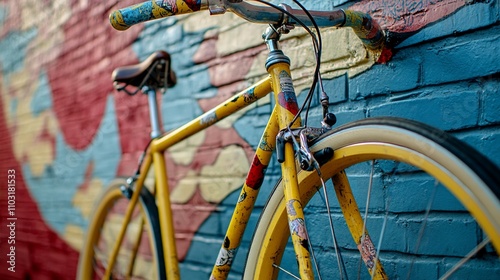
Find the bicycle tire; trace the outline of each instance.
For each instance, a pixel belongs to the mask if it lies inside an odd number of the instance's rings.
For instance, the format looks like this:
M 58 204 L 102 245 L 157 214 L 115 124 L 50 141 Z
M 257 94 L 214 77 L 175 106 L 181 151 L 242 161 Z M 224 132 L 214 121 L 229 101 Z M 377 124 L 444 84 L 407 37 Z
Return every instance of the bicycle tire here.
M 120 249 L 115 266 L 112 271 L 112 279 L 166 279 L 158 212 L 154 197 L 145 186 L 141 191 L 138 205 L 135 210 Z M 118 179 L 113 181 L 103 194 L 97 204 L 93 214 L 90 219 L 85 241 L 80 256 L 77 275 L 77 279 L 101 279 L 107 259 L 100 259 L 103 255 L 109 258 L 109 253 L 105 250 L 111 250 L 121 225 L 120 219 L 124 215 L 128 200 L 121 191 L 121 186 L 126 185 L 125 180 Z M 141 220 L 143 220 L 143 230 L 140 229 Z
M 472 260 L 474 265 L 485 265 L 487 272 L 476 274 L 465 271 L 467 278 L 480 278 L 497 277 L 500 269 L 498 254 L 500 248 L 500 171 L 493 163 L 469 146 L 446 133 L 418 122 L 397 118 L 382 117 L 357 121 L 333 130 L 317 139 L 311 146 L 313 153 L 330 146 L 334 151 L 333 158 L 321 166 L 321 174 L 325 180 L 342 173 L 348 166 L 368 161 L 380 174 L 375 179 L 388 182 L 379 184 L 385 188 L 381 205 L 384 209 L 369 206 L 364 208 L 370 210 L 372 216 L 379 219 L 384 216 L 385 221 L 397 220 L 398 216 L 419 217 L 436 219 L 436 224 L 442 214 L 455 213 L 445 211 L 459 211 L 459 215 L 469 224 L 467 213 L 460 208 L 456 209 L 452 199 L 452 210 L 445 209 L 448 205 L 438 205 L 434 211 L 435 198 L 427 206 L 424 214 L 420 208 L 415 212 L 395 212 L 387 208 L 391 198 L 387 190 L 393 187 L 383 172 L 384 162 L 378 165 L 379 159 L 396 159 L 405 163 L 401 169 L 399 164 L 391 175 L 407 178 L 423 175 L 412 167 L 407 168 L 407 164 L 422 166 L 434 172 L 432 178 L 440 182 L 446 181 L 449 189 L 468 210 L 472 210 L 482 230 L 487 230 L 486 234 L 480 231 L 476 233 L 477 240 L 471 240 L 472 245 L 478 243 L 485 234 L 489 237 L 493 246 L 489 245 L 480 251 L 480 261 Z M 290 232 L 286 212 L 281 179 L 276 185 L 259 219 L 249 251 L 244 271 L 244 279 L 277 279 L 285 250 L 293 252 L 292 246 L 288 245 Z M 452 267 L 460 258 L 454 250 L 466 250 L 442 247 L 450 256 L 435 254 L 433 245 L 424 244 L 426 250 L 430 251 L 430 256 L 424 256 L 420 239 L 413 253 L 407 248 L 397 251 L 398 236 L 394 236 L 388 241 L 393 241 L 384 260 L 383 250 L 378 251 L 379 245 L 375 248 L 383 266 L 385 261 L 388 265 L 384 275 L 390 278 L 403 278 L 410 274 L 416 267 L 421 279 L 437 278 L 443 267 Z M 306 226 L 317 230 L 321 229 L 316 217 L 325 214 L 315 208 L 309 209 L 307 204 L 317 203 L 311 199 L 313 193 L 319 193 L 322 185 L 316 172 L 299 171 L 297 175 L 304 211 L 316 215 L 312 225 L 306 220 Z M 352 278 L 354 273 L 358 278 L 371 278 L 370 274 L 358 271 L 344 271 L 342 267 L 356 268 L 355 260 L 360 258 L 357 245 L 348 245 L 345 240 L 339 248 L 347 258 L 337 269 L 333 269 L 327 264 L 319 267 L 330 267 L 329 271 L 340 278 L 346 275 Z M 327 246 L 319 241 L 320 245 L 312 245 L 319 248 L 319 259 L 329 254 Z M 337 209 L 333 209 L 333 215 L 342 221 L 350 216 Z M 425 263 L 437 262 L 437 272 L 427 272 Z M 347 169 L 355 176 L 360 166 Z M 455 223 L 451 217 L 448 223 L 461 225 L 462 219 Z M 409 232 L 404 232 L 404 239 L 412 239 Z M 426 234 L 425 230 L 419 229 L 419 238 Z M 335 231 L 342 230 L 342 226 L 337 223 Z M 293 253 L 288 264 L 295 263 Z M 431 222 L 418 220 L 423 226 Z M 353 237 L 349 235 L 349 242 L 353 244 Z M 322 239 L 333 239 L 324 234 Z M 291 270 L 297 276 L 297 267 Z M 361 189 L 353 186 L 354 193 Z M 455 234 L 450 242 L 459 237 Z M 360 181 L 354 176 L 353 182 Z M 371 234 L 370 229 L 362 227 Z M 396 268 L 400 264 L 402 269 Z

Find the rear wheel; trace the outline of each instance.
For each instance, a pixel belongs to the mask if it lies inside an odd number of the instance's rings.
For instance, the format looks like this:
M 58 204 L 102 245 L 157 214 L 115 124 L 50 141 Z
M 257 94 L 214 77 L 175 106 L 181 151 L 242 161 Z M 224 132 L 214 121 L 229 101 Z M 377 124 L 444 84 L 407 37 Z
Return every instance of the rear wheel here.
M 122 243 L 114 266 L 112 270 L 112 279 L 165 279 L 165 271 L 158 218 L 158 213 L 154 197 L 146 188 L 141 188 L 140 201 L 135 208 Z M 126 184 L 124 179 L 113 182 L 101 198 L 90 221 L 83 250 L 80 256 L 77 279 L 102 279 L 109 261 L 110 254 L 121 227 L 129 199 L 122 194 L 121 187 Z
M 500 171 L 493 164 L 470 147 L 447 134 L 417 122 L 391 118 L 380 118 L 359 121 L 334 130 L 318 139 L 310 149 L 314 152 L 329 148 L 334 150 L 333 158 L 321 166 L 322 181 L 316 173 L 302 171 L 298 174 L 302 203 L 306 217 L 302 228 L 307 228 L 307 236 L 314 273 L 318 279 L 368 279 L 372 277 L 379 279 L 433 279 L 451 276 L 466 279 L 500 279 L 500 264 L 498 256 L 500 249 Z M 285 207 L 282 182 L 279 182 L 264 209 L 254 235 L 245 269 L 245 279 L 293 279 L 289 274 L 299 277 L 292 244 L 289 238 L 290 229 L 296 232 L 301 225 L 294 221 L 288 222 Z

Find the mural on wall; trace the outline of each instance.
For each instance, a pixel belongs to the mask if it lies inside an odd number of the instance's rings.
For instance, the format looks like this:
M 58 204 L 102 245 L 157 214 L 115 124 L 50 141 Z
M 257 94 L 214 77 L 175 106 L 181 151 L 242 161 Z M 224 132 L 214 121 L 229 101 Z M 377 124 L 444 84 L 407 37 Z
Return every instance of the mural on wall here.
M 408 0 L 402 1 L 364 0 L 350 7 L 351 9 L 368 12 L 381 23 L 380 24 L 388 29 L 392 32 L 401 33 L 412 33 L 417 31 L 429 24 L 436 22 L 453 13 L 458 9 L 470 3 L 472 1 L 448 0 L 437 1 L 435 0 Z
M 173 66 L 179 76 L 178 86 L 170 90 L 162 98 L 162 117 L 167 131 L 209 109 L 249 85 L 247 80 L 253 81 L 264 75 L 265 48 L 259 41 L 261 30 L 229 15 L 207 18 L 209 13 L 198 13 L 191 16 L 136 26 L 125 32 L 116 32 L 107 24 L 107 15 L 113 8 L 129 5 L 135 1 L 77 1 L 55 0 L 41 2 L 25 0 L 21 1 L 4 1 L 0 3 L 0 125 L 2 149 L 2 171 L 15 168 L 19 223 L 17 239 L 18 272 L 28 275 L 41 270 L 52 276 L 73 275 L 88 217 L 92 209 L 92 204 L 110 180 L 117 176 L 128 176 L 136 167 L 137 159 L 149 139 L 147 100 L 141 95 L 130 97 L 113 91 L 110 74 L 115 67 L 139 62 L 156 49 L 165 49 L 173 54 Z M 251 123 L 256 114 L 245 114 L 248 109 L 175 146 L 167 155 L 171 182 L 180 258 L 186 257 L 193 235 L 226 196 L 238 188 L 250 164 L 253 148 L 260 135 L 253 135 L 252 127 L 237 122 Z M 468 1 L 447 0 L 439 1 L 372 1 L 364 0 L 350 8 L 372 13 L 389 31 L 407 37 L 428 25 L 450 15 L 465 5 Z M 374 61 L 369 59 L 359 41 L 350 42 L 326 55 L 324 70 L 330 78 L 345 73 L 337 59 L 346 57 L 337 52 L 356 53 L 352 60 L 358 69 L 348 74 L 355 74 L 370 68 Z M 291 66 L 296 72 L 298 92 L 308 86 L 308 76 L 314 64 L 299 55 L 305 48 L 295 48 L 287 54 L 297 63 Z M 305 36 L 299 35 L 283 42 L 283 46 L 309 44 Z M 327 30 L 324 35 L 342 39 L 348 30 Z M 70 259 L 70 264 L 63 270 L 49 264 Z M 35 251 L 44 251 L 47 258 L 33 257 Z M 257 105 L 270 110 L 269 101 L 262 101 Z M 233 40 L 239 34 L 246 34 L 248 38 Z M 9 233 L 1 230 L 0 235 L 3 241 Z M 1 207 L 6 209 L 6 199 L 2 196 Z M 1 262 L 6 263 L 3 244 Z M 228 16 L 232 28 L 220 29 L 228 24 Z M 23 218 L 31 223 L 22 225 Z M 29 240 L 39 238 L 38 244 Z

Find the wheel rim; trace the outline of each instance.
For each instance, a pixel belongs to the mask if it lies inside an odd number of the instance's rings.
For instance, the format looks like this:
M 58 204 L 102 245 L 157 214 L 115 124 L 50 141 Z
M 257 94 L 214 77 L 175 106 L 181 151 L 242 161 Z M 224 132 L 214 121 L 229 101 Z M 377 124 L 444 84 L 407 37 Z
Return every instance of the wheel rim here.
M 115 186 L 104 196 L 102 201 L 98 205 L 95 213 L 106 213 L 106 215 L 100 215 L 95 217 L 91 222 L 84 253 L 82 253 L 80 269 L 81 279 L 100 279 L 103 277 L 106 267 L 107 258 L 114 244 L 115 238 L 120 229 L 122 220 L 128 200 L 124 197 L 119 188 Z M 138 213 L 145 213 L 140 202 L 135 210 L 120 249 L 115 266 L 112 271 L 113 279 L 156 279 L 156 258 L 153 256 L 154 252 L 151 241 L 153 238 L 147 219 Z
M 335 150 L 334 158 L 322 167 L 322 174 L 324 178 L 329 178 L 354 163 L 382 158 L 410 163 L 431 174 L 447 185 L 455 196 L 467 207 L 476 218 L 478 222 L 491 238 L 494 246 L 499 251 L 499 238 L 498 231 L 500 233 L 498 217 L 494 216 L 495 211 L 488 213 L 488 208 L 480 206 L 478 202 L 479 198 L 484 200 L 484 197 L 477 198 L 476 194 L 466 191 L 461 182 L 457 178 L 434 161 L 421 154 L 416 153 L 404 147 L 397 146 L 392 144 L 371 142 L 373 143 L 357 144 L 351 145 Z M 274 273 L 275 278 L 277 271 L 270 263 L 278 263 L 281 258 L 287 240 L 280 239 L 284 231 L 288 231 L 288 227 L 286 215 L 284 208 L 284 201 L 282 201 L 271 207 L 282 210 L 269 223 L 269 228 L 275 228 L 275 232 L 268 232 L 263 240 L 273 240 L 273 242 L 264 242 L 262 250 L 265 252 L 264 257 L 257 261 L 256 275 L 256 279 L 264 279 L 261 277 L 268 277 Z M 321 185 L 319 178 L 314 172 L 300 172 L 299 177 L 304 205 L 316 191 L 316 187 Z M 498 210 L 498 205 L 493 201 L 489 205 Z M 314 149 L 317 150 L 324 148 L 321 143 Z M 302 186 L 316 186 L 306 189 Z M 465 174 L 465 177 L 474 176 L 471 174 Z

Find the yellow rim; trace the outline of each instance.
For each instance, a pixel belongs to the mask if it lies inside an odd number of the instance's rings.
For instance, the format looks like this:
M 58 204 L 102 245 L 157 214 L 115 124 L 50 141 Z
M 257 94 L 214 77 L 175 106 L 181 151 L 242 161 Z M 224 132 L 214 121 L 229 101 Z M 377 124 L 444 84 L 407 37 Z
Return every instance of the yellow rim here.
M 497 252 L 500 252 L 500 230 L 492 215 L 467 188 L 463 186 L 459 179 L 433 160 L 415 151 L 395 145 L 383 143 L 366 143 L 351 145 L 335 150 L 333 158 L 321 168 L 323 178 L 328 179 L 351 165 L 375 159 L 381 159 L 394 160 L 407 163 L 422 169 L 446 186 L 471 213 L 489 237 Z M 254 279 L 275 279 L 278 271 L 271 265 L 274 263 L 279 264 L 285 246 L 288 240 L 287 220 L 284 202 L 282 199 L 275 207 L 276 211 L 270 222 L 261 247 L 255 270 Z M 322 185 L 316 172 L 299 172 L 298 177 L 302 201 L 304 206 Z
M 118 200 L 125 199 L 119 187 L 125 181 L 118 181 L 111 184 L 111 186 L 103 195 L 100 201 L 97 205 L 94 214 L 91 219 L 88 228 L 84 250 L 81 255 L 79 267 L 78 278 L 82 280 L 94 278 L 94 246 L 101 236 L 101 231 L 108 215 L 109 210 L 113 207 Z M 144 225 L 138 225 L 140 230 L 141 227 L 152 228 L 148 221 L 143 214 L 136 218 L 140 221 L 143 221 Z M 126 239 L 140 242 L 142 234 L 137 234 L 139 235 Z M 147 230 L 150 243 L 154 237 L 151 230 Z M 139 211 L 144 214 L 144 210 L 141 203 L 138 203 Z M 156 258 L 153 256 L 152 266 L 156 268 Z M 125 272 L 132 273 L 133 268 L 125 268 Z M 133 250 L 137 249 L 138 244 L 130 244 Z M 127 260 L 128 265 L 133 265 L 136 263 L 129 260 Z M 150 244 L 152 252 L 154 254 L 155 250 L 153 248 L 154 244 Z M 105 261 L 109 264 L 109 259 Z M 134 254 L 134 250 L 130 253 Z M 152 271 L 155 273 L 156 269 Z

